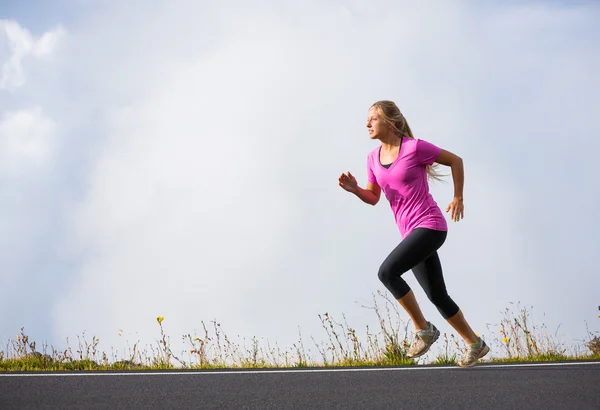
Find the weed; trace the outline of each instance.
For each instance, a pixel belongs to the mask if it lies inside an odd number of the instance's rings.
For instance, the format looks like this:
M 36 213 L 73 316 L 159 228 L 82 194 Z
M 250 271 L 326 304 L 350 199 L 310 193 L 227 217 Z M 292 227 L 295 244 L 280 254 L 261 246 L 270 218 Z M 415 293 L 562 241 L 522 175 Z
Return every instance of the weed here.
M 156 347 L 150 345 L 150 355 L 147 349 L 140 350 L 138 340 L 121 359 L 113 350 L 111 356 L 98 350 L 100 340 L 94 336 L 89 342 L 84 335 L 78 336 L 74 354 L 68 338 L 65 348 L 61 350 L 32 342 L 23 327 L 15 340 L 8 340 L 5 350 L 0 350 L 0 371 L 24 371 L 57 370 L 69 371 L 98 370 L 169 369 L 177 367 L 186 368 L 224 368 L 229 367 L 252 368 L 281 367 L 356 366 L 395 366 L 416 365 L 416 361 L 407 357 L 406 352 L 409 346 L 409 323 L 403 323 L 398 302 L 381 292 L 376 295 L 383 299 L 383 307 L 373 294 L 373 306 L 361 306 L 374 311 L 379 323 L 378 332 L 374 332 L 366 325 L 364 338 L 356 328 L 349 326 L 345 314 L 339 322 L 327 312 L 318 315 L 326 338 L 318 342 L 314 336 L 310 336 L 321 360 L 314 359 L 305 345 L 302 333 L 298 328 L 298 341 L 286 350 L 265 340 L 261 344 L 258 338 L 243 339 L 242 345 L 233 342 L 215 319 L 210 322 L 211 326 L 202 321 L 202 335 L 188 334 L 182 336 L 183 343 L 189 345 L 187 352 L 188 361 L 174 354 L 164 327 L 164 317 L 157 316 L 160 338 Z M 516 312 L 510 309 L 503 310 L 503 317 L 488 344 L 497 344 L 491 350 L 500 355 L 483 360 L 493 362 L 551 361 L 582 359 L 600 359 L 600 337 L 588 332 L 588 339 L 569 353 L 566 345 L 557 335 L 558 329 L 551 335 L 544 325 L 536 325 L 531 318 L 532 308 L 524 308 L 518 303 Z M 444 334 L 440 340 L 441 350 L 430 363 L 447 365 L 456 363 L 458 353 L 465 349 L 465 342 L 453 334 Z

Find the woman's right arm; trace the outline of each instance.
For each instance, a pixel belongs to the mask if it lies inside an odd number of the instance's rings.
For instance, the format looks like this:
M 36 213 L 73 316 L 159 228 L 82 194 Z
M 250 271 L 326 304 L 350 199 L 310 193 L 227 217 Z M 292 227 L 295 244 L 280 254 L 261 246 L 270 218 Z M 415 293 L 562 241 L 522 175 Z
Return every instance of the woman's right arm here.
M 358 186 L 354 194 L 364 202 L 373 206 L 377 204 L 380 198 L 381 188 L 377 184 L 369 182 L 367 185 L 366 189 L 363 189 Z
M 369 182 L 368 181 L 366 189 L 359 187 L 355 178 L 349 171 L 348 173 L 342 174 L 339 179 L 339 184 L 343 189 L 356 195 L 360 199 L 364 202 L 373 206 L 377 204 L 380 198 L 381 190 L 378 184 Z

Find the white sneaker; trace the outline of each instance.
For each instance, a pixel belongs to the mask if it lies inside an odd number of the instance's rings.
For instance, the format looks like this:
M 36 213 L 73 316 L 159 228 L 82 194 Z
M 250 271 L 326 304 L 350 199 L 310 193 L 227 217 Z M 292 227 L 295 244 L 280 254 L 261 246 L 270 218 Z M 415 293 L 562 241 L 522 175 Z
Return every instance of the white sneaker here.
M 471 367 L 475 365 L 477 361 L 486 355 L 490 350 L 486 343 L 478 336 L 478 343 L 474 346 L 469 344 L 464 354 L 463 358 L 456 363 L 461 367 Z
M 407 357 L 411 358 L 415 358 L 419 357 L 423 355 L 428 351 L 431 346 L 440 336 L 440 332 L 434 325 L 428 322 L 428 328 L 423 330 L 417 331 L 410 347 L 407 353 Z

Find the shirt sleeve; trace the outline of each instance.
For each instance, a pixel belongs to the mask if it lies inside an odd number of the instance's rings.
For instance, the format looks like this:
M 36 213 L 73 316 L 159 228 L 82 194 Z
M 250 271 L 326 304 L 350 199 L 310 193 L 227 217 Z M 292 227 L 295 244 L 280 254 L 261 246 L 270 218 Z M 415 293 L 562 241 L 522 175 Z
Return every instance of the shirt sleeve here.
M 419 139 L 417 142 L 417 146 L 416 150 L 417 156 L 418 161 L 423 164 L 432 165 L 435 161 L 441 151 L 441 149 L 435 145 L 431 143 L 424 140 Z
M 371 156 L 370 155 L 367 159 L 367 178 L 368 182 L 373 183 L 377 183 L 376 178 L 373 171 L 372 166 Z

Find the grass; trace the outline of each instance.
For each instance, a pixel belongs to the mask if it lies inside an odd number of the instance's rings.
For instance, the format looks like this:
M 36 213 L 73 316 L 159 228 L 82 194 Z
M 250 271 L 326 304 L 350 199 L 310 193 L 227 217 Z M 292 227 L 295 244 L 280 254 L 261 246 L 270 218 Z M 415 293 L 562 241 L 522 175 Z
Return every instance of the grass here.
M 164 317 L 156 317 L 161 337 L 156 344 L 142 350 L 137 343 L 132 346 L 125 358 L 119 358 L 113 351 L 109 354 L 99 350 L 99 339 L 93 336 L 90 342 L 83 336 L 79 337 L 74 351 L 67 339 L 66 348 L 60 350 L 44 345 L 39 350 L 37 343 L 29 340 L 23 328 L 15 340 L 9 340 L 4 350 L 0 350 L 0 371 L 72 371 L 95 370 L 128 370 L 250 368 L 331 367 L 338 366 L 412 366 L 422 364 L 455 365 L 465 348 L 465 343 L 453 334 L 444 333 L 426 356 L 415 360 L 405 356 L 414 332 L 402 320 L 403 312 L 399 312 L 399 303 L 378 291 L 377 296 L 383 299 L 383 307 L 373 294 L 373 306 L 362 306 L 374 311 L 378 319 L 378 328 L 374 332 L 367 326 L 362 339 L 355 329 L 349 326 L 344 315 L 340 323 L 327 313 L 317 315 L 327 338 L 319 342 L 311 336 L 312 346 L 317 350 L 314 356 L 308 348 L 300 331 L 297 342 L 284 349 L 267 341 L 261 345 L 255 336 L 241 345 L 232 341 L 216 321 L 202 322 L 202 336 L 187 334 L 182 337 L 188 350 L 176 355 L 172 350 L 163 325 Z M 492 350 L 481 362 L 527 362 L 600 359 L 600 337 L 588 332 L 588 339 L 575 346 L 568 346 L 554 334 L 550 334 L 544 326 L 531 325 L 531 310 L 517 305 L 517 312 L 507 308 L 500 323 L 495 326 L 488 325 L 489 337 L 482 335 Z M 424 358 L 432 356 L 427 363 Z

